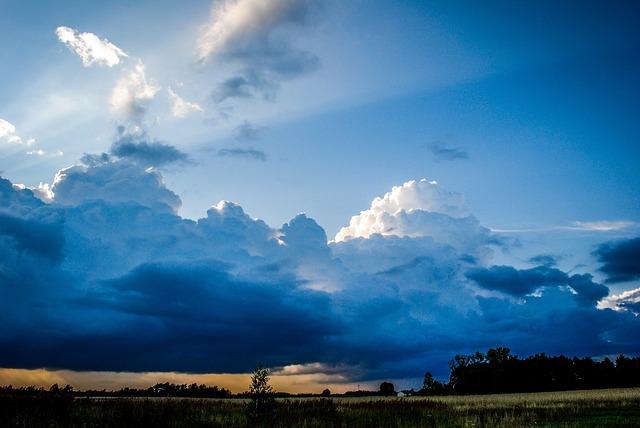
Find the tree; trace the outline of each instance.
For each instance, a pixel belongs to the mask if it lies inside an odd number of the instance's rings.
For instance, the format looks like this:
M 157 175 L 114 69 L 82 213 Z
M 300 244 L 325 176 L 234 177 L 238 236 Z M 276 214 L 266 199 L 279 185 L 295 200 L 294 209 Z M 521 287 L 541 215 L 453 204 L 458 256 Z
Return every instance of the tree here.
M 381 395 L 383 395 L 387 396 L 392 395 L 397 395 L 395 388 L 393 384 L 389 382 L 383 382 L 380 384 L 379 391 Z
M 433 376 L 431 372 L 425 372 L 424 378 L 422 387 L 419 392 L 422 395 L 432 395 L 441 394 L 445 393 L 446 389 L 446 385 L 436 380 Z
M 324 389 L 321 394 L 322 397 L 330 397 L 331 395 L 331 391 L 328 389 Z
M 249 393 L 251 397 L 247 410 L 247 416 L 251 426 L 268 426 L 272 424 L 275 412 L 276 403 L 271 385 L 269 385 L 270 378 L 268 369 L 258 365 L 251 376 L 251 383 L 249 387 Z
M 515 357 L 510 353 L 510 349 L 505 347 L 498 347 L 494 349 L 492 348 L 487 351 L 486 358 L 491 365 L 496 366 L 503 364 L 509 360 Z

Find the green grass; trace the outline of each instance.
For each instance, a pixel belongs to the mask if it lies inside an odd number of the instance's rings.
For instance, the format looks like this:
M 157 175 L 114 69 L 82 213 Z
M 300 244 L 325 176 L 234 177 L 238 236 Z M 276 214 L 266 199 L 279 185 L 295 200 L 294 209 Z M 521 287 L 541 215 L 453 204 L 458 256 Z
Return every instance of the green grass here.
M 640 388 L 519 394 L 394 398 L 372 397 L 322 399 L 280 399 L 274 413 L 264 426 L 284 427 L 507 427 L 640 427 Z M 59 397 L 0 397 L 0 427 L 45 427 L 49 428 L 68 427 L 248 427 L 245 410 L 247 404 L 245 400 L 195 399 L 142 399 L 128 398 L 94 399 Z

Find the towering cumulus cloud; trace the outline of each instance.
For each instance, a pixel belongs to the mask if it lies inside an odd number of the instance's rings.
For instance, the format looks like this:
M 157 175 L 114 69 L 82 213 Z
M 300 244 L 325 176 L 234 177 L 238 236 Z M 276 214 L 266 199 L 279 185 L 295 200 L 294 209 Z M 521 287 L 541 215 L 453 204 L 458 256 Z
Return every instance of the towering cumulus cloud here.
M 373 200 L 370 208 L 358 214 L 329 244 L 323 228 L 303 213 L 276 229 L 249 215 L 239 206 L 225 200 L 211 207 L 204 218 L 194 221 L 176 215 L 181 199 L 166 187 L 159 172 L 149 167 L 149 153 L 170 154 L 165 147 L 122 140 L 110 154 L 84 157 L 83 163 L 59 171 L 44 203 L 34 192 L 0 179 L 0 324 L 0 367 L 50 367 L 83 370 L 244 372 L 259 362 L 273 366 L 303 364 L 306 370 L 344 370 L 344 380 L 416 377 L 428 367 L 445 369 L 451 354 L 507 344 L 518 353 L 540 352 L 595 355 L 638 351 L 637 290 L 605 299 L 610 290 L 589 275 L 564 272 L 546 263 L 526 269 L 491 265 L 492 253 L 502 242 L 471 215 L 460 196 L 429 180 L 410 181 Z M 599 249 L 604 264 L 612 251 L 632 251 L 622 244 Z

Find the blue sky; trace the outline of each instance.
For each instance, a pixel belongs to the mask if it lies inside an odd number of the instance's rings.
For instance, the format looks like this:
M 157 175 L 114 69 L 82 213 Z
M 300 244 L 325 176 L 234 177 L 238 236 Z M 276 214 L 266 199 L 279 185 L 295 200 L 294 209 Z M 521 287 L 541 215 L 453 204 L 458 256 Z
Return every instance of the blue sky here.
M 570 288 L 579 281 L 570 275 L 593 275 L 593 284 L 606 284 L 608 291 L 594 313 L 626 316 L 639 298 L 635 240 L 640 228 L 639 112 L 640 72 L 639 5 L 633 2 L 537 2 L 492 2 L 485 4 L 458 2 L 268 0 L 190 1 L 37 2 L 0 0 L 0 164 L 1 177 L 34 191 L 33 201 L 7 188 L 1 214 L 7 214 L 7 253 L 17 257 L 26 247 L 16 230 L 49 230 L 51 216 L 62 218 L 60 258 L 50 258 L 56 277 L 71 277 L 80 291 L 99 283 L 103 294 L 91 297 L 79 317 L 93 317 L 89 308 L 103 307 L 114 287 L 129 287 L 172 272 L 187 285 L 214 270 L 223 283 L 242 283 L 248 293 L 272 282 L 294 291 L 287 301 L 281 289 L 264 298 L 334 308 L 336 317 L 322 321 L 313 311 L 300 314 L 319 328 L 312 349 L 334 346 L 343 352 L 349 339 L 354 358 L 346 362 L 324 354 L 323 364 L 358 366 L 363 380 L 387 375 L 403 378 L 421 361 L 411 333 L 403 343 L 413 357 L 392 370 L 365 357 L 369 345 L 388 333 L 389 323 L 372 332 L 354 322 L 345 302 L 359 301 L 363 281 L 391 287 L 392 280 L 364 268 L 375 261 L 390 270 L 433 256 L 434 247 L 422 240 L 430 237 L 497 278 L 506 273 L 491 266 L 540 270 L 507 277 L 516 282 L 537 275 L 530 295 L 550 285 Z M 457 272 L 457 287 L 470 288 L 469 306 L 482 313 L 483 299 L 503 299 L 512 311 L 526 311 L 516 301 L 535 297 L 505 293 L 499 280 L 482 282 L 471 268 L 438 258 L 421 274 L 436 285 L 443 271 Z M 25 354 L 18 353 L 0 364 L 18 368 L 48 367 L 78 370 L 173 370 L 171 360 L 146 366 L 135 360 L 126 368 L 91 360 L 66 364 L 58 360 L 22 362 Z M 301 258 L 271 245 L 276 237 L 285 248 L 287 232 L 318 244 Z M 125 269 L 106 264 L 90 272 L 87 253 L 117 264 L 120 251 L 141 251 Z M 129 208 L 139 215 L 141 208 L 155 210 L 148 221 L 154 232 L 122 225 Z M 317 363 L 308 354 L 281 352 L 269 360 L 275 365 Z M 243 370 L 222 360 L 217 368 L 194 362 L 194 371 Z M 207 210 L 221 217 L 215 233 L 203 232 Z M 449 343 L 423 359 L 436 362 L 457 348 Z M 611 352 L 593 341 L 574 352 L 601 353 Z M 386 194 L 400 200 L 376 209 L 371 201 Z M 538 265 L 529 260 L 537 255 L 553 255 L 553 264 Z M 257 274 L 267 265 L 282 264 L 277 276 Z M 610 260 L 617 251 L 632 260 L 621 268 Z M 192 234 L 204 234 L 223 243 L 194 243 Z M 635 352 L 638 343 L 624 339 L 616 350 Z M 411 315 L 421 310 L 408 303 L 411 293 L 399 297 Z M 464 330 L 451 325 L 438 335 L 454 337 Z M 307 216 L 293 227 L 281 227 L 302 211 Z M 135 242 L 136 250 L 117 246 L 116 237 Z M 27 281 L 18 269 L 2 281 Z M 380 254 L 365 252 L 379 235 Z M 303 283 L 330 296 L 307 295 Z M 222 200 L 234 201 L 244 212 L 217 204 Z M 541 341 L 540 350 L 569 350 Z M 347 239 L 327 245 L 340 231 Z M 550 291 L 550 308 L 561 299 Z M 87 36 L 100 51 L 87 50 Z M 16 332 L 30 328 L 16 321 Z M 515 348 L 526 338 L 512 337 Z M 336 339 L 336 329 L 349 333 Z M 403 313 L 394 322 L 408 322 Z

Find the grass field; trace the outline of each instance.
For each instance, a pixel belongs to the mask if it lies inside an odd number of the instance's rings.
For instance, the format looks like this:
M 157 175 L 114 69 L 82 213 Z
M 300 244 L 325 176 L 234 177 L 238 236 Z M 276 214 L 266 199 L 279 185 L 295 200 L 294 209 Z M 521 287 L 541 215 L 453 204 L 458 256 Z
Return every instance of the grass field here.
M 640 388 L 540 393 L 462 396 L 387 398 L 373 397 L 318 399 L 283 399 L 278 401 L 273 413 L 262 425 L 277 427 L 640 427 Z M 96 399 L 61 397 L 6 397 L 0 397 L 0 426 L 7 427 L 242 427 L 249 426 L 245 410 L 248 403 L 244 400 L 194 399 L 134 399 L 130 398 Z

